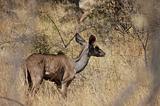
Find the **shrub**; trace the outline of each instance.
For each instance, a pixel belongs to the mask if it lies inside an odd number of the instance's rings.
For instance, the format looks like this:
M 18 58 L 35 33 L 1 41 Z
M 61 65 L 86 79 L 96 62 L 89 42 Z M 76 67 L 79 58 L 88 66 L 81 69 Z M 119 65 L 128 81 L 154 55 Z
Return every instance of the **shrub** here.
M 48 54 L 50 52 L 50 48 L 51 48 L 47 41 L 47 36 L 43 34 L 44 35 L 35 35 L 35 37 L 33 43 L 33 52 L 44 54 Z

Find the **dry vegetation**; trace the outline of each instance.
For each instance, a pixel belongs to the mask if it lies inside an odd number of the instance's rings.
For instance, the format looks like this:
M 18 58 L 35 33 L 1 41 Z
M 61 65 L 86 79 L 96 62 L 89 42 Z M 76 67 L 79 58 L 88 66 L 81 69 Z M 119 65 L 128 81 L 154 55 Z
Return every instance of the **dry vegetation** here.
M 83 23 L 78 23 L 77 18 L 78 20 L 77 10 L 71 5 L 64 3 L 54 2 L 54 0 L 0 0 L 0 106 L 78 106 L 151 106 L 159 106 L 160 104 L 159 98 L 160 98 L 159 92 L 157 89 L 156 95 L 152 95 L 153 84 L 155 81 L 154 74 L 150 71 L 149 64 L 151 59 L 152 45 L 150 32 L 146 31 L 148 23 L 146 21 L 146 17 L 140 14 L 137 15 L 137 11 L 138 7 L 136 3 L 126 1 L 123 5 L 121 4 L 123 0 L 97 0 L 97 5 L 92 14 L 89 15 Z M 77 75 L 75 79 L 69 88 L 67 98 L 63 99 L 57 90 L 56 86 L 52 82 L 44 81 L 35 97 L 27 98 L 26 93 L 27 91 L 25 86 L 23 85 L 24 81 L 24 77 L 21 65 L 27 56 L 34 52 L 45 53 L 56 53 L 60 50 L 66 53 L 69 57 L 74 58 L 78 55 L 81 49 L 80 46 L 73 40 L 65 49 L 60 36 L 60 34 L 63 38 L 66 45 L 77 31 L 81 33 L 83 37 L 87 40 L 91 33 L 96 35 L 97 39 L 97 44 L 106 52 L 106 56 L 103 58 L 91 58 L 89 64 L 83 72 Z M 150 95 L 154 98 L 153 103 L 150 103 Z M 54 23 L 50 20 L 54 20 Z

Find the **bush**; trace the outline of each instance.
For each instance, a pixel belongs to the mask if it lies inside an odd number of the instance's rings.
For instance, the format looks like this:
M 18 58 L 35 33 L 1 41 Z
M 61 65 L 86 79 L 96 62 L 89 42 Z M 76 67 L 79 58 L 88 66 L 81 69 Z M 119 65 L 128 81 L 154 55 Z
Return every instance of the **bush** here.
M 33 44 L 33 52 L 39 53 L 42 54 L 48 54 L 50 52 L 50 48 L 51 48 L 48 43 L 47 40 L 47 36 L 43 34 L 44 35 L 35 35 L 34 41 Z

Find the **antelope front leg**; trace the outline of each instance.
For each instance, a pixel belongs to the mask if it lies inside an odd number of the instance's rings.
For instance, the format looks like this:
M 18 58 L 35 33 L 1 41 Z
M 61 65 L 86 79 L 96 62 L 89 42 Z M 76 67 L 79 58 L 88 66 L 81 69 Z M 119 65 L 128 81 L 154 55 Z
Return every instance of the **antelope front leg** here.
M 67 83 L 62 83 L 61 89 L 62 97 L 65 98 L 67 97 Z
M 73 79 L 70 80 L 64 83 L 62 83 L 61 90 L 62 95 L 64 98 L 67 97 L 67 89 L 72 81 Z

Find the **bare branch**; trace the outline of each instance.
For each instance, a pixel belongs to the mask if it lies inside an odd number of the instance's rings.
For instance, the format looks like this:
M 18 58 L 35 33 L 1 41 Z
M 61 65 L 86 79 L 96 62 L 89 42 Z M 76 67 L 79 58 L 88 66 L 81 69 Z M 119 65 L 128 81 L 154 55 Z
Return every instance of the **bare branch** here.
M 47 16 L 51 21 L 54 25 L 58 32 L 60 37 L 63 44 L 64 48 L 66 48 L 66 45 L 61 34 L 59 29 L 58 28 L 56 24 L 51 17 L 47 14 L 46 13 Z
M 47 14 L 46 14 L 48 18 L 49 18 L 56 28 L 58 32 L 64 47 L 65 48 L 67 48 L 71 42 L 74 38 L 75 36 L 72 37 L 66 45 L 65 43 L 59 29 L 58 28 L 56 24 L 51 17 Z

